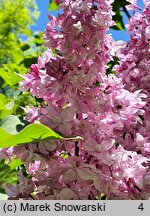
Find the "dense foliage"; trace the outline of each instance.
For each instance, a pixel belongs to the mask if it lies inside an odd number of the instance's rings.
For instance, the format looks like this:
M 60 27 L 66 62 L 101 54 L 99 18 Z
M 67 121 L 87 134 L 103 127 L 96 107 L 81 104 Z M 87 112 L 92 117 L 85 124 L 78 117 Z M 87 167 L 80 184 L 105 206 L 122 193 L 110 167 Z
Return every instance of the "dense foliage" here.
M 58 17 L 49 15 L 49 21 L 43 36 L 44 44 L 48 49 L 36 59 L 35 50 L 36 44 L 35 39 L 41 36 L 34 36 L 34 45 L 24 43 L 19 46 L 19 62 L 13 60 L 13 55 L 9 52 L 10 57 L 2 58 L 1 78 L 2 77 L 2 94 L 0 102 L 3 108 L 1 112 L 1 126 L 0 131 L 2 138 L 0 145 L 1 170 L 8 169 L 7 175 L 13 175 L 14 179 L 10 182 L 5 180 L 5 174 L 0 178 L 2 191 L 7 193 L 10 199 L 134 199 L 150 199 L 150 140 L 149 133 L 150 101 L 149 96 L 150 92 L 149 83 L 150 51 L 149 47 L 150 33 L 150 1 L 144 0 L 144 9 L 139 8 L 135 0 L 118 2 L 111 0 L 57 0 L 50 1 L 49 10 L 59 10 Z M 110 28 L 123 31 L 124 27 L 121 10 L 128 16 L 129 22 L 126 27 L 130 35 L 130 42 L 114 41 L 111 35 L 107 33 Z M 24 32 L 18 30 L 17 25 L 22 28 L 28 21 L 22 24 L 14 22 L 10 32 L 15 36 Z M 27 69 L 31 63 L 36 63 L 31 65 L 29 72 L 22 73 L 22 67 Z M 18 67 L 19 76 L 13 73 Z M 20 95 L 20 90 L 26 92 Z M 26 112 L 24 120 L 21 119 Z M 24 80 L 19 81 L 21 76 Z M 19 111 L 22 106 L 23 112 Z
M 1 126 L 0 131 L 3 126 L 8 131 L 12 133 L 17 130 L 16 125 L 25 125 L 25 122 L 21 121 L 23 115 L 25 111 L 20 107 L 24 107 L 27 105 L 32 104 L 36 105 L 37 104 L 36 100 L 27 93 L 22 94 L 18 86 L 19 82 L 22 78 L 18 74 L 24 75 L 28 70 L 31 64 L 37 62 L 38 53 L 40 54 L 45 49 L 41 46 L 43 42 L 42 38 L 42 33 L 33 33 L 30 28 L 30 24 L 34 24 L 39 15 L 39 12 L 37 6 L 33 0 L 20 0 L 16 1 L 10 0 L 0 0 L 0 63 L 0 126 Z M 5 193 L 5 185 L 10 184 L 17 184 L 17 178 L 18 167 L 23 163 L 17 160 L 15 154 L 9 161 L 8 157 L 4 157 L 3 153 L 1 151 L 0 156 L 0 189 L 2 193 Z M 0 132 L 1 138 L 1 148 L 3 143 L 2 139 L 8 138 L 3 136 L 2 132 Z M 3 194 L 1 198 L 4 198 Z M 17 116 L 21 119 L 18 119 Z M 21 130 L 21 127 L 18 128 Z

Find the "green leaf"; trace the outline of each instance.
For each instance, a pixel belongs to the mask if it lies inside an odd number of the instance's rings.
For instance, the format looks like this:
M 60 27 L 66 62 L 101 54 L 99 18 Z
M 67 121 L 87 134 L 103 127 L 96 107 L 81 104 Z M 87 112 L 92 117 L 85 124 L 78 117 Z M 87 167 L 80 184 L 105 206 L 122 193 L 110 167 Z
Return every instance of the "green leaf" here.
M 11 134 L 16 134 L 24 128 L 28 123 L 25 121 L 20 119 L 16 116 L 12 115 L 9 115 L 7 116 L 1 120 L 0 125 L 1 127 L 0 128 L 2 128 L 6 131 Z
M 9 164 L 10 168 L 11 171 L 16 169 L 18 167 L 22 165 L 24 163 L 20 160 L 22 159 L 16 159 L 12 160 Z
M 54 1 L 50 1 L 50 2 L 49 6 L 48 11 L 53 11 L 58 9 L 59 5 L 57 5 Z
M 37 57 L 36 56 L 28 55 L 30 56 L 26 56 L 23 61 L 19 62 L 22 63 L 26 66 L 25 67 L 29 68 L 32 64 L 38 63 L 37 62 Z
M 69 157 L 69 154 L 64 152 L 63 151 L 60 155 L 60 157 L 64 158 L 65 159 Z
M 54 140 L 61 139 L 69 141 L 70 140 L 80 140 L 82 139 L 80 136 L 72 137 L 65 138 L 59 135 L 48 127 L 42 124 L 35 123 L 27 125 L 28 126 L 24 127 L 27 123 L 20 120 L 17 116 L 9 115 L 1 121 L 0 133 L 1 137 L 0 142 L 0 148 L 5 148 L 13 146 L 21 145 L 30 143 L 37 142 L 45 140 Z
M 11 100 L 6 97 L 2 94 L 0 94 L 0 118 L 3 118 L 8 115 L 12 113 L 13 112 L 13 108 L 15 104 L 14 105 L 14 100 Z
M 7 84 L 12 87 L 12 78 L 9 74 L 9 73 L 6 72 L 4 68 L 0 68 L 0 75 Z
M 15 134 L 11 134 L 7 132 L 7 131 L 2 128 L 0 128 L 1 139 L 0 140 L 0 148 L 4 148 L 14 146 L 26 144 L 31 143 L 48 139 L 49 140 L 63 139 L 63 137 L 62 137 L 46 126 L 41 124 L 30 124 L 21 131 L 19 133 Z
M 34 35 L 34 41 L 36 45 L 37 46 L 41 46 L 42 45 L 44 41 L 42 37 L 43 37 L 43 32 L 39 32 L 41 33 Z
M 119 0 L 114 0 L 113 4 L 112 2 L 113 10 L 113 11 L 115 14 L 113 17 L 113 19 L 116 23 L 116 25 L 112 27 L 111 28 L 111 29 L 118 30 L 125 30 L 125 26 L 123 20 L 123 16 L 122 12 L 125 12 L 125 6 L 129 4 L 130 4 L 130 3 L 124 0 L 121 0 L 117 1 Z
M 31 48 L 30 47 L 29 45 L 25 43 L 21 43 L 21 47 L 20 47 L 22 51 L 25 51 Z
M 12 101 L 9 101 L 6 105 L 7 110 L 9 110 L 13 109 L 15 102 L 14 104 L 14 100 L 10 100 Z
M 4 67 L 2 68 L 0 68 L 0 77 L 2 77 L 2 78 L 5 82 L 5 83 L 11 87 L 15 86 L 14 85 L 18 84 L 21 79 L 19 76 L 14 73 L 15 71 L 16 73 L 16 69 L 17 69 L 14 64 L 3 64 Z
M 5 104 L 4 104 L 2 99 L 0 97 L 0 110 L 5 110 L 6 108 Z
M 31 37 L 33 32 L 31 31 L 33 30 L 27 29 L 22 29 L 22 33 L 30 37 Z
M 0 94 L 0 98 L 3 102 L 5 105 L 7 102 L 7 96 L 1 93 Z
M 9 164 L 6 160 L 2 160 L 0 163 L 0 185 L 4 183 L 7 184 L 11 184 L 9 183 L 14 184 L 12 183 L 16 184 L 17 180 L 17 172 L 16 168 L 20 167 L 23 163 L 21 160 L 22 159 L 14 158 L 13 159 Z M 0 191 L 0 193 L 4 193 L 4 191 Z
M 116 24 L 116 25 L 112 27 L 112 29 L 117 30 L 124 30 L 125 28 L 123 21 L 123 19 L 122 15 L 120 11 L 116 12 L 117 13 L 113 16 L 113 20 L 115 20 Z
M 6 194 L 4 194 L 0 193 L 0 200 L 7 200 L 8 199 L 8 195 Z
M 113 56 L 113 58 L 109 63 L 108 61 L 108 66 L 109 66 L 106 70 L 106 75 L 111 74 L 116 74 L 116 73 L 113 69 L 113 68 L 115 65 L 119 65 L 119 58 L 117 56 Z

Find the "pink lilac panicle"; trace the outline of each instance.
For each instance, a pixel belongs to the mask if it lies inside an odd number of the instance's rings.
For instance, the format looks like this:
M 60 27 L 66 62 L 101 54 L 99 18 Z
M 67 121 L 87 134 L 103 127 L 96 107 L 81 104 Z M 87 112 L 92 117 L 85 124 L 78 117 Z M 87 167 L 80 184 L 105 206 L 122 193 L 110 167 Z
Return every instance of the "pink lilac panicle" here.
M 149 34 L 149 6 L 147 2 L 142 15 L 135 13 L 128 26 L 129 31 L 133 31 L 137 25 L 138 27 L 132 35 L 129 43 L 121 42 L 115 43 L 110 35 L 107 35 L 107 31 L 114 23 L 112 20 L 113 13 L 111 3 L 114 1 L 102 0 L 91 0 L 79 1 L 68 0 L 64 1 L 58 0 L 54 2 L 59 3 L 59 8 L 63 7 L 63 14 L 58 15 L 58 17 L 49 16 L 50 20 L 48 24 L 44 35 L 45 43 L 48 49 L 38 60 L 38 64 L 32 65 L 30 71 L 24 78 L 20 85 L 23 90 L 29 90 L 32 95 L 43 99 L 48 105 L 42 104 L 38 108 L 30 107 L 24 110 L 27 112 L 26 119 L 30 122 L 34 122 L 38 119 L 42 123 L 57 131 L 65 136 L 82 136 L 84 141 L 53 141 L 41 142 L 21 147 L 25 150 L 20 152 L 20 148 L 14 146 L 14 153 L 24 161 L 28 173 L 32 174 L 31 182 L 32 188 L 28 187 L 28 183 L 23 178 L 19 178 L 20 186 L 8 190 L 10 197 L 25 198 L 30 197 L 31 193 L 34 199 L 90 199 L 101 198 L 101 193 L 104 193 L 108 199 L 135 199 L 150 198 L 149 175 L 149 137 L 145 134 L 149 134 L 149 92 L 147 80 L 139 81 L 148 76 L 149 48 L 148 44 Z M 120 60 L 120 65 L 115 68 L 119 75 L 106 75 L 107 63 L 112 59 L 112 55 L 117 55 Z M 136 7 L 135 0 L 132 5 Z

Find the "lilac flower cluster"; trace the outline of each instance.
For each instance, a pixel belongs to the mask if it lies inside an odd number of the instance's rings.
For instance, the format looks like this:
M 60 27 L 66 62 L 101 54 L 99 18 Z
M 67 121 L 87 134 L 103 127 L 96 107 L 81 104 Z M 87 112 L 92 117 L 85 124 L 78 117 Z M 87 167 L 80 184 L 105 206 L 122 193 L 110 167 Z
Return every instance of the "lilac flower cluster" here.
M 150 3 L 145 1 L 145 8 L 141 14 L 135 11 L 138 9 L 135 1 L 131 1 L 130 8 L 135 10 L 133 17 L 131 18 L 127 27 L 131 35 L 129 43 L 121 41 L 115 42 L 107 32 L 114 23 L 112 20 L 113 13 L 111 4 L 114 0 L 54 0 L 63 10 L 63 14 L 58 15 L 58 17 L 49 16 L 50 21 L 47 26 L 44 36 L 45 44 L 48 48 L 38 60 L 38 64 L 32 65 L 29 72 L 24 78 L 21 84 L 22 91 L 30 90 L 31 95 L 43 99 L 42 105 L 37 108 L 31 106 L 26 108 L 27 113 L 26 118 L 29 122 L 39 121 L 65 137 L 82 136 L 83 141 L 45 141 L 21 147 L 14 147 L 12 152 L 24 161 L 28 174 L 32 175 L 32 179 L 27 179 L 19 172 L 19 178 L 20 184 L 16 186 L 10 186 L 6 188 L 10 198 L 37 199 L 101 199 L 101 195 L 105 194 L 108 199 L 150 199 L 150 138 L 149 134 L 150 128 L 150 90 L 149 86 L 150 82 L 149 75 L 150 69 L 150 51 L 149 47 L 150 33 Z M 116 74 L 106 75 L 107 65 L 114 55 L 119 58 L 120 64 L 114 67 Z

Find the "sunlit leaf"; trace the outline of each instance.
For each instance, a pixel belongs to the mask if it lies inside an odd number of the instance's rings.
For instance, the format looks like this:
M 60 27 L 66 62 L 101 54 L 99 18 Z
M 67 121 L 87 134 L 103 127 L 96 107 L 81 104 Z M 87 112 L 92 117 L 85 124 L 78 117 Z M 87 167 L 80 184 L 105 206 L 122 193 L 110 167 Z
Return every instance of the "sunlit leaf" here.
M 22 159 L 16 159 L 12 160 L 9 164 L 9 166 L 11 171 L 22 165 L 24 163 L 20 160 Z
M 58 5 L 53 1 L 52 0 L 49 4 L 48 12 L 49 11 L 53 11 L 58 9 L 59 5 Z
M 11 115 L 9 115 L 7 116 L 1 120 L 0 125 L 0 127 L 6 131 L 11 134 L 16 134 L 24 128 L 27 124 L 27 122 L 23 120 L 20 120 L 17 116 Z
M 0 110 L 5 110 L 6 108 L 6 107 L 2 99 L 0 97 Z
M 30 143 L 31 143 L 48 139 L 50 140 L 63 139 L 63 137 L 62 137 L 46 126 L 41 124 L 30 124 L 21 131 L 19 133 L 15 134 L 11 134 L 6 131 L 2 128 L 0 128 L 1 139 L 0 140 L 0 148 L 4 148 L 14 146 Z
M 68 140 L 78 140 L 83 139 L 79 136 L 75 137 L 69 137 L 65 138 L 61 136 L 52 130 L 48 127 L 42 124 L 34 123 L 35 124 L 30 124 L 25 127 L 24 126 L 26 125 L 26 121 L 25 123 L 16 117 L 16 116 L 11 115 L 9 116 L 8 116 L 4 119 L 1 122 L 0 132 L 1 136 L 0 143 L 0 148 L 4 148 L 14 146 L 26 144 L 30 143 L 37 142 L 44 140 L 55 140 L 59 139 Z
M 8 195 L 6 194 L 4 194 L 0 193 L 0 200 L 7 200 L 8 199 Z

